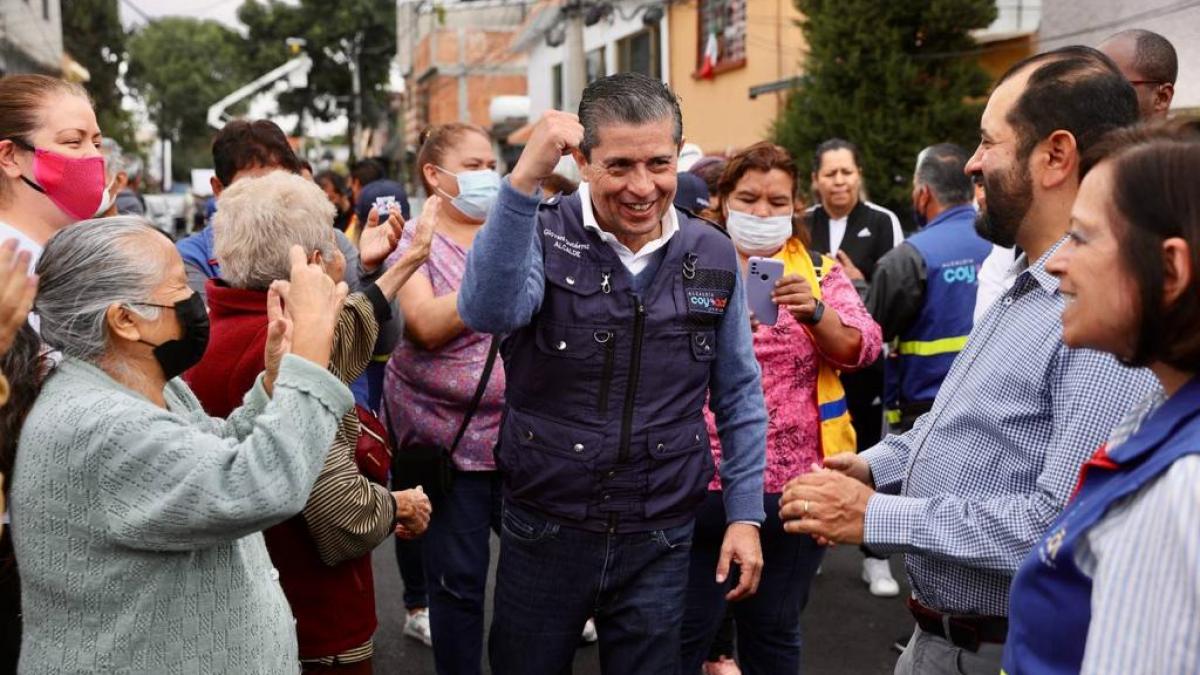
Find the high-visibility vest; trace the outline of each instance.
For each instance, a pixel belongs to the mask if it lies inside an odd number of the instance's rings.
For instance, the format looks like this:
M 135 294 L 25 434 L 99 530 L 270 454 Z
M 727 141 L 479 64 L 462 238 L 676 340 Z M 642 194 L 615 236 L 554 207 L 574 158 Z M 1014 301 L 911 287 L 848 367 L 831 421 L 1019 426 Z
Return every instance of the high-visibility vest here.
M 819 359 L 816 395 L 820 424 L 820 439 L 822 452 L 825 457 L 846 452 L 854 452 L 857 446 L 855 434 L 838 370 L 823 359 Z M 798 275 L 807 280 L 811 288 L 815 299 L 821 299 L 820 280 L 824 278 L 835 263 L 830 257 L 808 250 L 796 239 L 790 239 L 783 249 L 773 257 L 783 261 L 785 266 L 784 273 Z
M 888 423 L 897 424 L 906 405 L 932 403 L 957 354 L 964 348 L 973 325 L 973 314 L 978 287 L 978 270 L 991 251 L 991 245 L 974 231 L 975 211 L 971 205 L 965 205 L 946 210 L 905 243 L 919 251 L 926 268 L 926 281 L 923 307 L 913 325 L 900 336 L 890 352 L 895 355 L 885 361 L 885 404 Z

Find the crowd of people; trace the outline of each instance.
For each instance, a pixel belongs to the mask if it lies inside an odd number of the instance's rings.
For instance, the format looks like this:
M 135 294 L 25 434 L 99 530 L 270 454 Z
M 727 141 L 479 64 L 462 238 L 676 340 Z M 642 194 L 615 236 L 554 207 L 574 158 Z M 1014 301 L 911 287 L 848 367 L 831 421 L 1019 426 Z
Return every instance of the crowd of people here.
M 599 78 L 585 88 L 577 114 L 550 110 L 538 120 L 518 161 L 503 177 L 487 130 L 459 122 L 423 132 L 414 174 L 426 199 L 414 221 L 405 189 L 372 160 L 315 175 L 271 121 L 231 121 L 212 139 L 215 202 L 205 228 L 175 243 L 139 215 L 134 162 L 105 140 L 84 89 L 44 75 L 0 77 L 0 485 L 7 503 L 0 560 L 1 668 L 24 672 L 370 673 L 379 611 L 370 554 L 390 538 L 405 586 L 406 633 L 431 645 L 439 675 L 480 673 L 485 656 L 497 675 L 568 673 L 580 640 L 597 641 L 604 673 L 799 673 L 802 613 L 828 545 L 861 546 L 864 582 L 875 596 L 898 595 L 887 556 L 903 555 L 915 628 L 895 668 L 898 673 L 1190 673 L 1200 671 L 1200 382 L 1200 189 L 1200 122 L 1165 118 L 1176 78 L 1175 52 L 1161 35 L 1131 30 L 1094 47 L 1066 46 L 1018 62 L 997 83 L 984 108 L 975 153 L 936 138 L 913 159 L 911 236 L 894 213 L 868 200 L 858 146 L 833 137 L 802 159 L 767 141 L 725 156 L 682 157 L 685 111 L 666 84 L 635 73 Z M 493 533 L 500 543 L 490 630 L 483 620 Z

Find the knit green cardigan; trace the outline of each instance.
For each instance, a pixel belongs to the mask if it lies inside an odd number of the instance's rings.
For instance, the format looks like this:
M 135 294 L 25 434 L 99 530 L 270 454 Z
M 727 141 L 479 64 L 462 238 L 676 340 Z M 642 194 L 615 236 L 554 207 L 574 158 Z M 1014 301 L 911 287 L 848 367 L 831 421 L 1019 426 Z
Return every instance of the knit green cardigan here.
M 68 357 L 52 372 L 24 424 L 20 438 L 11 495 L 13 539 L 22 582 L 23 633 L 20 673 L 297 673 L 298 667 L 294 623 L 260 532 L 302 510 L 341 419 L 354 403 L 348 389 L 326 370 L 291 354 L 284 357 L 271 399 L 266 396 L 261 379 L 227 420 L 209 418 L 182 379 L 171 380 L 164 391 L 168 409 L 160 408 L 91 365 Z

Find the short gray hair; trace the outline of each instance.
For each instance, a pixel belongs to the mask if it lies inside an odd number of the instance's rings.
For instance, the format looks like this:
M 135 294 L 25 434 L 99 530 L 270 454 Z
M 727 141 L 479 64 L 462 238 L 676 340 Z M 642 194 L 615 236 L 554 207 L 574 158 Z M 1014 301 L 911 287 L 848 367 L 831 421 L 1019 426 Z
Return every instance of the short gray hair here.
M 110 182 L 115 176 L 125 170 L 124 163 L 124 159 L 122 147 L 113 139 L 105 137 L 101 142 L 101 153 L 104 159 L 105 163 L 106 182 Z
M 286 171 L 274 171 L 260 177 L 240 179 L 221 193 L 213 221 L 214 253 L 221 266 L 221 277 L 234 288 L 266 290 L 273 281 L 290 277 L 289 251 L 292 245 L 300 245 L 307 254 L 315 250 L 320 252 L 326 261 L 332 260 L 337 250 L 332 227 L 336 211 L 320 187 L 313 182 Z
M 974 185 L 972 179 L 963 171 L 970 156 L 962 147 L 951 143 L 942 143 L 925 148 L 918 156 L 914 179 L 915 185 L 929 187 L 937 201 L 945 207 L 961 205 L 971 201 L 974 196 Z
M 164 270 L 160 265 L 146 264 L 145 245 L 152 237 L 164 237 L 147 219 L 136 216 L 118 216 L 79 222 L 60 231 L 51 238 L 40 257 L 36 270 L 40 282 L 34 307 L 38 315 L 42 341 L 66 355 L 97 363 L 108 348 L 107 311 L 114 304 L 124 304 L 144 319 L 156 319 L 160 309 L 138 304 L 147 301 L 163 280 Z
M 596 79 L 584 89 L 578 111 L 580 122 L 584 129 L 584 134 L 580 149 L 590 161 L 590 151 L 599 144 L 599 129 L 615 124 L 642 125 L 668 119 L 673 121 L 673 141 L 678 148 L 682 141 L 682 115 L 678 97 L 661 81 L 643 74 L 629 72 Z
M 141 177 L 143 169 L 143 164 L 141 158 L 137 155 L 132 153 L 128 153 L 122 156 L 123 167 L 130 182 L 134 181 Z

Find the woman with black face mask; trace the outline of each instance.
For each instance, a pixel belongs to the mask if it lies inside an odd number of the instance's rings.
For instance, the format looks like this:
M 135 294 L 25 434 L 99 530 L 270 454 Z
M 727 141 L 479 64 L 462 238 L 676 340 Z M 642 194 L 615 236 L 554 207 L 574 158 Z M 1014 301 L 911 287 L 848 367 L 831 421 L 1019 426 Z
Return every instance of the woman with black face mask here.
M 197 295 L 188 288 L 183 262 L 170 240 L 141 218 L 121 217 L 82 222 L 51 237 L 37 266 L 42 341 L 60 355 L 51 360 L 42 357 L 32 330 L 21 332 L 3 367 L 38 385 L 4 408 L 0 439 L 18 439 L 10 508 L 16 557 L 21 570 L 24 623 L 20 666 L 30 672 L 222 672 L 294 673 L 297 644 L 290 608 L 279 586 L 260 531 L 297 513 L 303 507 L 342 417 L 354 403 L 350 392 L 328 369 L 335 321 L 347 292 L 294 246 L 290 282 L 275 282 L 269 294 L 265 371 L 238 409 L 225 420 L 208 417 L 186 384 L 176 376 L 201 359 L 208 341 L 208 316 Z

